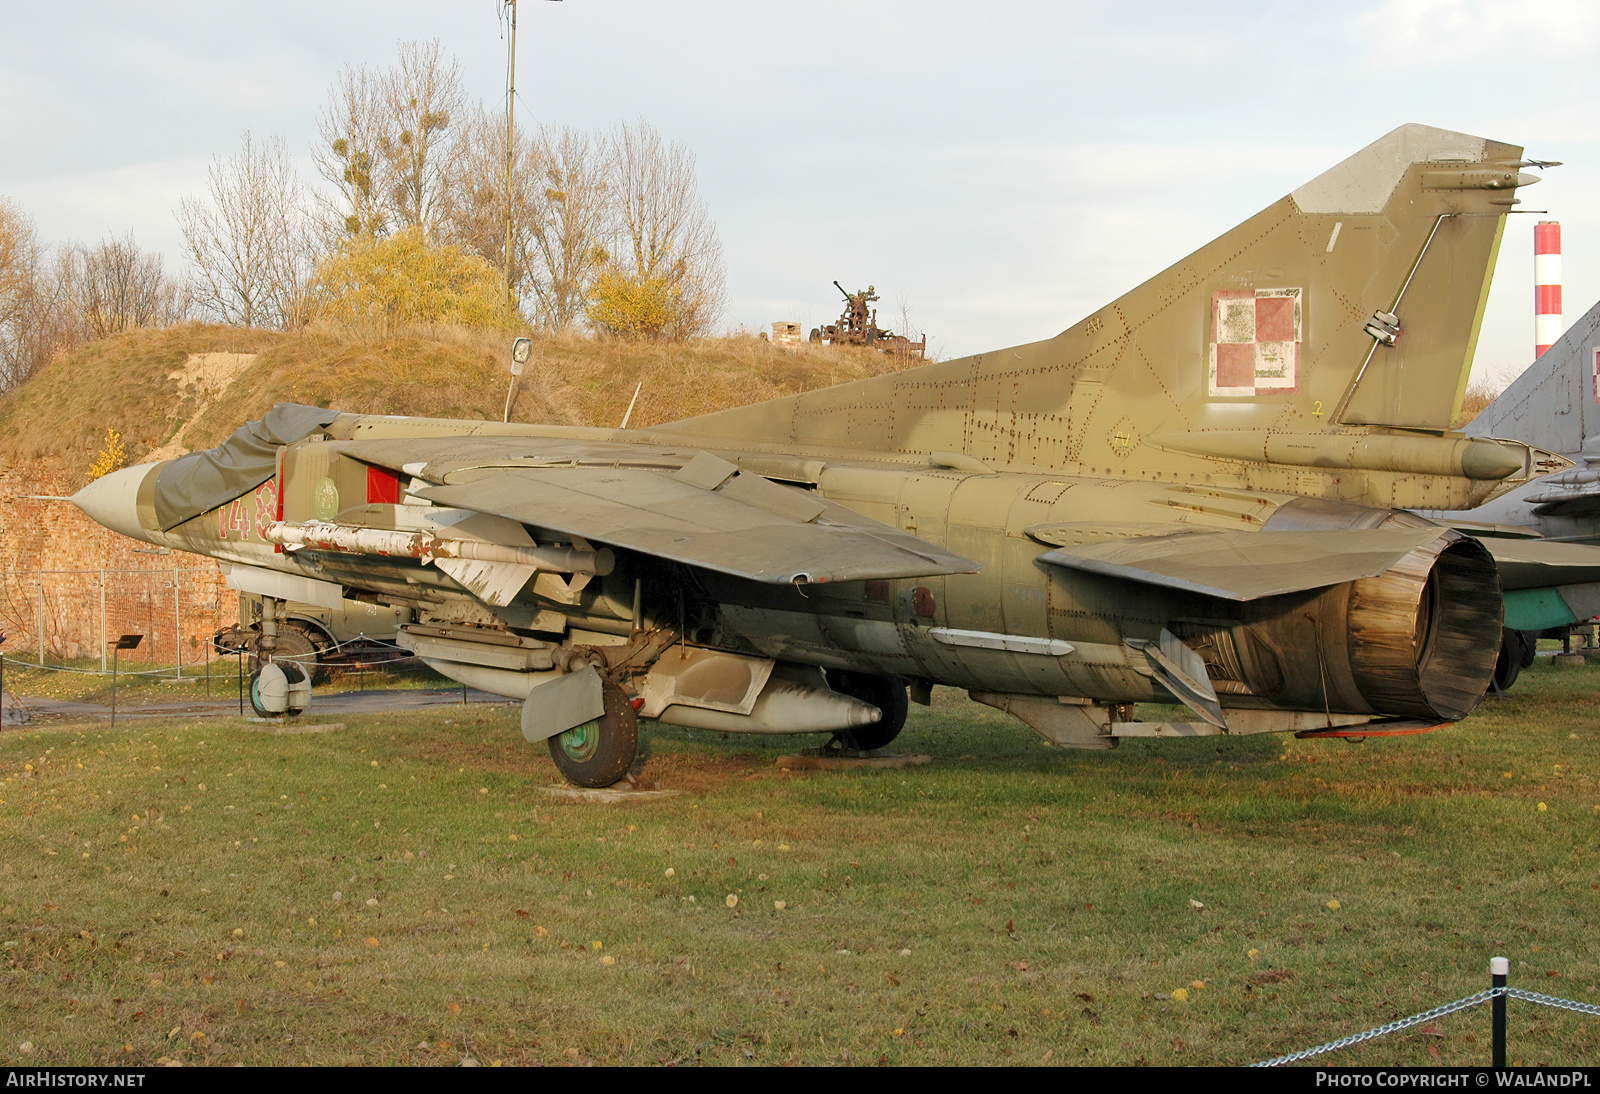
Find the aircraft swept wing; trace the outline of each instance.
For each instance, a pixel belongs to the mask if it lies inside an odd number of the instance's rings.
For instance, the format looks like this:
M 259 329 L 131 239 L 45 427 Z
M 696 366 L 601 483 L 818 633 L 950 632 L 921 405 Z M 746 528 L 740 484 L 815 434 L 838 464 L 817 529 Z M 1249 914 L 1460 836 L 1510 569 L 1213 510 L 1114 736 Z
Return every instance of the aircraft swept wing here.
M 1063 746 L 1107 749 L 1126 737 L 1267 732 L 1334 734 L 1413 731 L 1465 716 L 1482 697 L 1499 648 L 1502 591 L 1492 556 L 1479 542 L 1401 510 L 1467 507 L 1528 480 L 1549 462 L 1531 445 L 1452 433 L 1505 215 L 1530 176 L 1520 147 L 1414 124 L 1399 128 L 1053 338 L 646 429 L 599 429 L 351 415 L 282 406 L 214 451 L 106 475 L 73 499 L 95 519 L 128 535 L 222 560 L 233 585 L 265 598 L 257 650 L 268 663 L 251 691 L 262 711 L 296 709 L 308 700 L 273 660 L 280 600 L 357 598 L 410 611 L 400 641 L 447 675 L 522 701 L 522 728 L 574 782 L 605 786 L 634 760 L 639 718 L 740 733 L 832 732 L 846 748 L 883 747 L 934 684 L 959 687 Z M 1141 719 L 1137 703 L 1178 704 L 1179 720 Z
M 675 471 L 624 467 L 564 467 L 514 468 L 467 484 L 435 486 L 413 492 L 435 504 L 493 514 L 595 542 L 759 582 L 797 583 L 917 577 L 937 574 L 978 572 L 977 564 L 814 495 L 741 470 L 734 464 L 703 451 Z

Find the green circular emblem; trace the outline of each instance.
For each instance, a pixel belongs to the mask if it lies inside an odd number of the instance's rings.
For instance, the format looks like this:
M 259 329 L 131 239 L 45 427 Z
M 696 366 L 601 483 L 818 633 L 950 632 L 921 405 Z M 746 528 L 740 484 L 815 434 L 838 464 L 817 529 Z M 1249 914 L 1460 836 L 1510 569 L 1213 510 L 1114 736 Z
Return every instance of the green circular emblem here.
M 313 491 L 312 505 L 314 516 L 322 520 L 330 520 L 339 512 L 339 494 L 334 482 L 330 477 L 323 476 L 317 483 Z

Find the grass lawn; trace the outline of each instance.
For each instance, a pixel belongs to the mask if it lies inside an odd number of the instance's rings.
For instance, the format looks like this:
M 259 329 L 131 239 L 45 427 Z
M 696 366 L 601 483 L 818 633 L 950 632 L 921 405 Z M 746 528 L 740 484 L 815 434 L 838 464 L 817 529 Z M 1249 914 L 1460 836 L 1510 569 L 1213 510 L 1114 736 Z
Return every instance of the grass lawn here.
M 1484 989 L 1491 955 L 1512 958 L 1512 985 L 1600 1005 L 1599 668 L 1558 669 L 1542 661 L 1465 723 L 1427 735 L 1353 743 L 1279 737 L 1130 743 L 1109 754 L 1053 750 L 1004 716 L 941 689 L 931 710 L 916 707 L 896 750 L 932 755 L 929 767 L 853 773 L 780 773 L 773 759 L 819 739 L 730 737 L 650 726 L 646 774 L 681 796 L 620 805 L 571 802 L 540 792 L 557 778 L 545 751 L 521 741 L 513 705 L 347 717 L 338 731 L 276 737 L 236 718 L 36 725 L 0 733 L 0 1059 L 9 1064 L 440 1064 L 479 1063 L 1237 1064 L 1311 1046 Z M 1334 1064 L 1487 1064 L 1489 1016 L 1486 1005 L 1320 1059 Z M 1561 1066 L 1600 1060 L 1600 1019 L 1512 1002 L 1511 1058 Z

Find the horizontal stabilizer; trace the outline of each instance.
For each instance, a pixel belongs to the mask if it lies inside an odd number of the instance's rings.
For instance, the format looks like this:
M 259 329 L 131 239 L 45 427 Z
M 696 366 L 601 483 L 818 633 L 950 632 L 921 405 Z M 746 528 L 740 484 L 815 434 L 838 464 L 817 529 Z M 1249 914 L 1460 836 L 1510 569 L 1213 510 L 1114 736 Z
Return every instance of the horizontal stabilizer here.
M 1481 542 L 1495 558 L 1503 590 L 1509 591 L 1587 583 L 1600 582 L 1600 547 L 1576 543 L 1542 540 L 1485 538 Z
M 426 488 L 416 492 L 434 503 L 494 514 L 560 533 L 764 583 L 797 583 L 894 578 L 977 572 L 977 563 L 806 492 L 739 470 L 715 457 L 704 455 L 675 472 L 627 467 L 520 467 L 460 485 Z
M 1245 601 L 1328 586 L 1375 576 L 1399 562 L 1407 553 L 1439 537 L 1443 528 L 1392 528 L 1325 531 L 1203 531 L 1105 541 L 1049 551 L 1039 556 L 1040 562 L 1236 601 Z

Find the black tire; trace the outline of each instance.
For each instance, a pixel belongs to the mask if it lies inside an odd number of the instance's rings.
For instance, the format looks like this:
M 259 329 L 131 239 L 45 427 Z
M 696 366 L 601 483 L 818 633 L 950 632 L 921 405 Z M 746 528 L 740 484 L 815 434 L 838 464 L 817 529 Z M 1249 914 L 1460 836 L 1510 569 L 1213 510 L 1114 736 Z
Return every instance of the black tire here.
M 604 713 L 601 717 L 549 738 L 548 745 L 553 760 L 564 777 L 576 785 L 587 788 L 610 787 L 624 776 L 636 757 L 638 744 L 638 723 L 637 714 L 622 687 L 611 681 L 603 681 Z
M 1520 663 L 1522 668 L 1529 668 L 1535 663 L 1537 651 L 1537 636 L 1529 632 L 1517 630 L 1513 630 L 1508 633 L 1514 637 L 1520 648 Z
M 903 728 L 908 712 L 907 687 L 901 679 L 848 670 L 828 670 L 825 675 L 829 686 L 835 691 L 877 706 L 882 713 L 881 721 L 870 725 L 859 726 L 836 732 L 835 739 L 844 749 L 859 751 L 872 751 L 884 748 L 897 738 Z
M 1524 653 L 1527 643 L 1521 632 L 1509 629 L 1503 629 L 1502 642 L 1494 668 L 1493 679 L 1496 689 L 1503 692 L 1509 689 L 1517 680 L 1524 665 Z
M 302 666 L 314 683 L 326 682 L 327 671 L 318 661 L 322 646 L 326 641 L 320 633 L 313 634 L 293 623 L 279 624 L 274 660 L 282 666 L 292 663 Z M 251 653 L 249 667 L 252 673 L 258 669 L 260 663 L 256 653 Z M 254 634 L 252 645 L 259 640 L 259 634 Z

